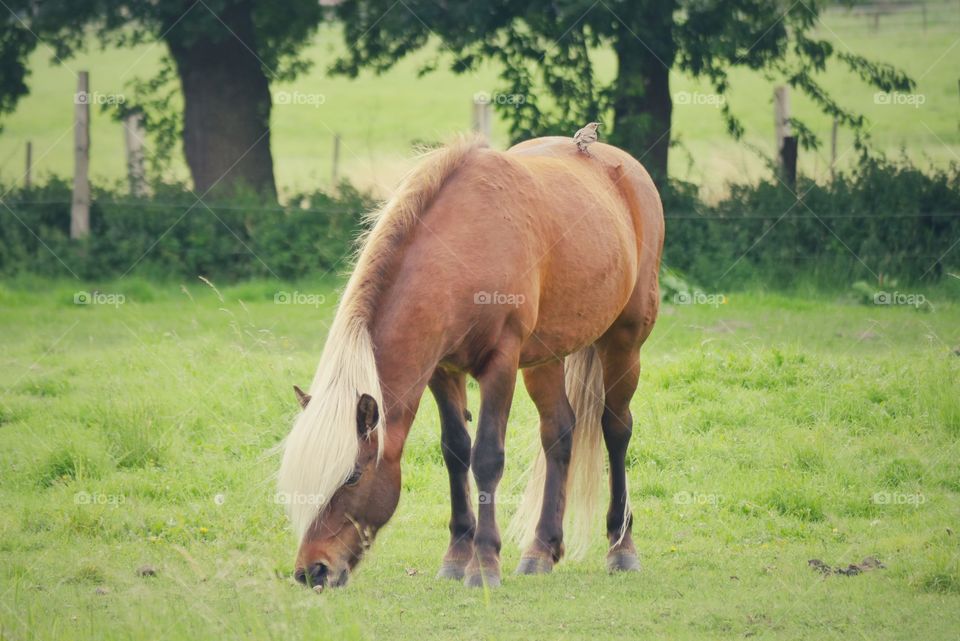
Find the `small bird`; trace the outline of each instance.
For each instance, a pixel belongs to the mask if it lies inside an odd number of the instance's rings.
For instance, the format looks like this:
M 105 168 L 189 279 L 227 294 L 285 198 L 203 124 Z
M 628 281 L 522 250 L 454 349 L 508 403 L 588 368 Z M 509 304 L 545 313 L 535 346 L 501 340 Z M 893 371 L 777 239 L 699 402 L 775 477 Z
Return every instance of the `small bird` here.
M 576 132 L 573 138 L 577 145 L 579 151 L 589 155 L 588 146 L 598 140 L 598 128 L 601 123 L 595 122 L 591 122 Z

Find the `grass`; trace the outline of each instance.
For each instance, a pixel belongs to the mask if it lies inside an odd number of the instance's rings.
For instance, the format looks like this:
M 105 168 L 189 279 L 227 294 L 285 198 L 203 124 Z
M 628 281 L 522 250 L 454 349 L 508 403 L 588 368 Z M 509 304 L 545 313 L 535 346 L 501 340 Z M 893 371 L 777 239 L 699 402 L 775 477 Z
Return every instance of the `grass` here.
M 326 77 L 324 71 L 344 47 L 337 29 L 324 27 L 304 55 L 315 67 L 293 83 L 275 85 L 272 91 L 324 96 L 323 104 L 274 104 L 272 140 L 278 182 L 286 191 L 330 186 L 333 132 L 343 134 L 341 174 L 362 186 L 385 194 L 406 167 L 412 142 L 441 140 L 470 125 L 470 103 L 476 92 L 497 90 L 497 69 L 491 66 L 461 77 L 442 71 L 417 79 L 416 69 L 433 54 L 422 51 L 381 77 L 366 73 L 356 80 Z M 836 65 L 817 79 L 845 107 L 866 115 L 876 147 L 895 156 L 903 149 L 918 163 L 942 165 L 960 159 L 960 131 L 956 121 L 957 83 L 954 66 L 960 10 L 956 3 L 929 3 L 927 29 L 922 26 L 918 7 L 884 16 L 876 33 L 869 18 L 838 10 L 827 13 L 817 28 L 817 35 L 831 41 L 839 51 L 856 53 L 902 67 L 916 80 L 925 102 L 918 107 L 875 102 L 875 91 Z M 31 60 L 30 94 L 7 119 L 0 137 L 0 177 L 5 184 L 21 181 L 25 141 L 33 141 L 35 174 L 71 175 L 73 146 L 71 132 L 76 70 L 91 71 L 91 90 L 105 94 L 124 94 L 132 77 L 151 77 L 164 50 L 160 44 L 127 51 L 99 50 L 92 40 L 89 51 L 58 66 L 49 49 L 41 45 Z M 681 94 L 711 93 L 707 85 L 675 72 L 670 79 L 675 101 L 673 137 L 677 144 L 671 159 L 672 175 L 703 185 L 708 193 L 720 191 L 728 181 L 752 180 L 770 173 L 752 146 L 769 156 L 773 153 L 772 88 L 781 81 L 746 70 L 732 70 L 729 103 L 748 128 L 747 145 L 728 138 L 717 107 L 706 104 L 682 104 Z M 96 183 L 117 180 L 125 175 L 122 128 L 96 107 L 92 111 L 92 175 Z M 800 168 L 806 175 L 824 177 L 829 163 L 830 120 L 796 91 L 792 98 L 793 113 L 807 122 L 825 143 L 820 153 L 801 152 Z M 852 135 L 841 130 L 837 147 L 841 165 L 853 160 Z M 597 52 L 598 77 L 610 79 L 616 64 L 610 52 Z M 503 122 L 494 125 L 495 144 L 505 145 L 508 133 Z M 186 177 L 185 164 L 178 162 L 175 173 Z
M 927 291 L 936 311 L 860 305 L 836 295 L 786 296 L 760 292 L 731 294 L 723 307 L 666 305 L 645 351 L 644 376 L 632 407 L 637 425 L 628 457 L 636 538 L 644 568 L 638 575 L 607 576 L 601 535 L 585 560 L 561 563 L 550 577 L 506 577 L 502 589 L 485 593 L 432 578 L 447 542 L 448 501 L 435 406 L 428 395 L 422 404 L 405 453 L 401 506 L 346 589 L 318 596 L 295 585 L 290 576 L 295 545 L 270 483 L 278 462 L 272 450 L 288 430 L 296 407 L 290 384 L 308 382 L 320 352 L 337 282 L 251 283 L 221 288 L 223 300 L 204 284 L 166 285 L 137 280 L 97 283 L 21 279 L 0 285 L 0 514 L 0 638 L 63 639 L 624 638 L 954 638 L 960 623 L 960 472 L 956 466 L 960 416 L 960 310 L 957 290 Z M 535 410 L 520 386 L 511 416 L 500 522 L 508 518 L 537 443 Z M 856 576 L 822 576 L 806 565 L 813 557 L 842 568 L 873 554 L 888 567 Z M 328 302 L 319 307 L 273 304 L 276 291 L 322 293 Z M 73 293 L 79 289 L 125 294 L 120 305 L 73 305 Z M 520 552 L 511 543 L 504 547 L 505 570 L 513 571 Z M 155 568 L 155 577 L 137 574 L 144 564 Z

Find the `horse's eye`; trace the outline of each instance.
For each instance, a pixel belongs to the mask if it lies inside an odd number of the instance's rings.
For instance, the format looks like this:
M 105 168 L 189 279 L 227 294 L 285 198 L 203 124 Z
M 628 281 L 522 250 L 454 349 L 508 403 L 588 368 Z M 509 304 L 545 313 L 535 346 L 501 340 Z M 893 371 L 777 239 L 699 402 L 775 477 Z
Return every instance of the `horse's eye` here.
M 344 485 L 349 486 L 353 486 L 357 484 L 361 478 L 362 472 L 361 468 L 358 465 L 354 470 L 350 477 L 346 481 Z

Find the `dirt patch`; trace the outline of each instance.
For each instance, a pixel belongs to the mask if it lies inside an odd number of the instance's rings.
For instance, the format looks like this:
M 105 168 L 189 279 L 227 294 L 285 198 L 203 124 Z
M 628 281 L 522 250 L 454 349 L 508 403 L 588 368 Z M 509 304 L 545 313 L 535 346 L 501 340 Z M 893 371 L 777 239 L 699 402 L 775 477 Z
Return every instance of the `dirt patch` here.
M 854 576 L 869 571 L 877 569 L 884 569 L 886 566 L 879 560 L 875 557 L 869 556 L 863 559 L 859 564 L 850 564 L 845 567 L 833 567 L 818 559 L 809 559 L 808 565 L 825 576 L 835 574 L 846 576 Z

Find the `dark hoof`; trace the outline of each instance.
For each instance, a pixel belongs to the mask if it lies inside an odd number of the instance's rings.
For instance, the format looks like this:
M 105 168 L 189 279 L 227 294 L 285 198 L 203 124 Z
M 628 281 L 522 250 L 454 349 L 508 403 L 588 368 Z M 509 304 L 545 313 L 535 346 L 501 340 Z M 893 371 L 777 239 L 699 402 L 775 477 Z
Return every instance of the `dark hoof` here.
M 442 563 L 442 564 L 436 578 L 443 579 L 463 580 L 465 573 L 465 564 L 446 561 Z
M 639 572 L 641 568 L 639 560 L 635 552 L 622 550 L 609 553 L 607 557 L 607 570 L 612 573 L 617 572 Z
M 547 574 L 551 572 L 554 564 L 549 558 L 537 557 L 522 557 L 515 573 L 522 575 L 530 575 Z
M 472 588 L 481 588 L 485 587 L 490 588 L 498 588 L 501 584 L 501 580 L 499 575 L 495 574 L 484 574 L 480 572 L 467 574 L 464 580 L 465 586 Z

